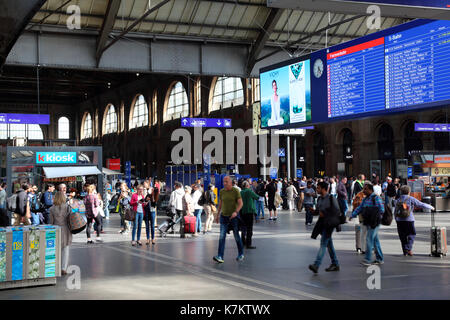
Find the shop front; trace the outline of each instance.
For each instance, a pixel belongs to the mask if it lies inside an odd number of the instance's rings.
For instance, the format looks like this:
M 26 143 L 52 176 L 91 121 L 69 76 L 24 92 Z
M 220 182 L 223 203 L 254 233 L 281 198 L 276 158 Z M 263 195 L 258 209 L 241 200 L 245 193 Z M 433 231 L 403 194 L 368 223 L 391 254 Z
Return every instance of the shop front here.
M 441 152 L 432 153 L 422 152 L 416 152 L 414 155 L 416 159 L 421 161 L 421 172 L 414 171 L 416 178 L 423 181 L 426 190 L 425 195 L 431 197 L 431 201 L 437 211 L 450 211 L 450 190 L 449 186 L 450 176 L 450 153 L 445 154 Z
M 102 167 L 102 146 L 86 146 L 84 147 L 7 147 L 6 165 L 7 177 L 7 194 L 9 195 L 19 189 L 23 183 L 28 183 L 37 186 L 39 191 L 43 191 L 46 184 L 51 183 L 56 186 L 62 183 L 67 184 L 67 190 L 75 189 L 82 194 L 84 183 L 92 183 L 96 185 L 99 192 L 103 190 Z

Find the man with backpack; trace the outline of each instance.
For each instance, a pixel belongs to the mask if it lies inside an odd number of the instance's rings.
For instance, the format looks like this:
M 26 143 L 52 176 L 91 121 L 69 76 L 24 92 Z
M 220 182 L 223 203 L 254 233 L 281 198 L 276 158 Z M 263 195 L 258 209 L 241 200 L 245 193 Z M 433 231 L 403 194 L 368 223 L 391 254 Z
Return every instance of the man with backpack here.
M 325 182 L 319 182 L 317 185 L 317 193 L 319 196 L 316 210 L 308 208 L 313 215 L 320 215 L 312 233 L 311 238 L 315 239 L 319 235 L 321 235 L 321 239 L 320 248 L 315 261 L 314 264 L 309 265 L 309 269 L 315 273 L 317 273 L 322 261 L 324 255 L 327 249 L 328 249 L 332 264 L 326 269 L 327 272 L 338 271 L 340 270 L 339 264 L 333 244 L 332 238 L 332 234 L 335 228 L 337 228 L 340 224 L 340 215 L 341 215 L 338 203 L 336 198 L 328 193 L 329 184 Z
M 40 201 L 43 207 L 43 222 L 44 224 L 48 224 L 49 214 L 49 210 L 53 205 L 53 203 L 55 187 L 53 184 L 48 184 L 47 187 L 47 191 L 42 194 Z
M 379 240 L 378 233 L 381 222 L 382 216 L 385 210 L 382 199 L 374 193 L 374 189 L 371 183 L 364 184 L 363 192 L 365 197 L 362 201 L 361 205 L 355 208 L 349 220 L 361 214 L 363 218 L 363 223 L 367 228 L 365 258 L 361 263 L 363 265 L 368 266 L 372 264 L 384 264 L 384 259 Z M 372 262 L 372 252 L 375 247 L 375 252 L 376 260 Z
M 31 192 L 28 193 L 30 205 L 31 221 L 33 225 L 39 225 L 41 221 L 41 216 L 42 206 L 40 203 L 37 192 L 38 191 L 36 186 L 31 187 Z
M 22 223 L 25 225 L 30 225 L 29 219 L 30 217 L 30 209 L 28 193 L 31 189 L 29 184 L 24 183 L 19 191 L 13 195 L 8 199 L 8 210 L 13 211 L 14 222 L 13 226 L 18 226 Z

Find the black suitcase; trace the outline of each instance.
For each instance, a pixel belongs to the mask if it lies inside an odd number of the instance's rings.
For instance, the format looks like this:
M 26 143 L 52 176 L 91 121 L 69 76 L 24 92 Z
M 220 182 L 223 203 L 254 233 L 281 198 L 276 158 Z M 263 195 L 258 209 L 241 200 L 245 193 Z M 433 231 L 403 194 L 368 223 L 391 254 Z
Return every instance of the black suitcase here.
M 439 227 L 435 226 L 435 222 L 434 213 L 432 210 L 431 215 L 431 220 L 432 224 L 430 232 L 431 236 L 431 256 L 438 257 L 446 256 L 448 250 L 447 245 L 446 231 L 446 227 Z
M 282 204 L 282 209 L 284 210 L 288 210 L 289 208 L 287 198 L 286 196 L 282 196 L 283 203 Z

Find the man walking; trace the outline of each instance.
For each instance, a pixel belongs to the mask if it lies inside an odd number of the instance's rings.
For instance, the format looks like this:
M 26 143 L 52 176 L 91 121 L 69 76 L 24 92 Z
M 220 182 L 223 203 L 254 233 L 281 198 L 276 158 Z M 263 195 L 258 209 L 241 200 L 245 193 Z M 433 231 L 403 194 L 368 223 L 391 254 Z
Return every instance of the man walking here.
M 184 214 L 185 216 L 183 209 L 183 197 L 185 193 L 182 187 L 182 183 L 176 182 L 174 186 L 176 188 L 175 189 L 171 194 L 169 202 L 169 206 L 175 211 L 177 219 L 175 223 L 175 224 L 179 222 L 180 222 L 180 238 L 185 238 L 184 229 Z
M 336 191 L 337 193 L 337 197 L 340 209 L 343 215 L 347 215 L 346 214 L 348 207 L 347 200 L 348 196 L 347 195 L 347 191 L 346 187 L 347 179 L 346 177 L 343 177 L 338 184 Z
M 340 214 L 339 206 L 336 198 L 330 195 L 327 191 L 329 187 L 328 183 L 324 182 L 319 182 L 317 185 L 317 193 L 319 196 L 317 206 L 315 213 L 319 215 L 319 218 L 315 226 L 311 237 L 315 239 L 319 235 L 321 235 L 321 239 L 320 248 L 315 261 L 314 264 L 309 265 L 309 269 L 317 274 L 326 250 L 328 249 L 332 264 L 325 270 L 328 272 L 340 270 L 339 264 L 333 244 L 332 238 L 332 234 L 335 228 L 339 226 L 340 222 L 339 218 Z M 314 211 L 311 207 L 310 211 Z
M 259 219 L 259 218 L 264 219 L 264 211 L 265 191 L 266 193 L 265 187 L 263 181 L 259 180 L 258 183 L 256 190 L 256 192 L 255 192 L 259 197 L 255 204 L 256 204 L 256 210 L 257 214 L 255 220 L 257 223 Z
M 241 194 L 243 205 L 241 212 L 241 217 L 245 225 L 245 227 L 242 233 L 242 241 L 244 245 L 245 245 L 247 249 L 254 249 L 257 247 L 252 246 L 253 224 L 253 220 L 256 213 L 255 206 L 255 202 L 259 200 L 259 196 L 251 190 L 249 183 L 246 180 L 243 184 L 243 191 L 242 189 Z
M 224 258 L 225 242 L 228 226 L 231 225 L 238 250 L 238 255 L 236 260 L 241 262 L 244 258 L 243 249 L 243 244 L 239 234 L 238 212 L 242 209 L 243 203 L 239 190 L 233 187 L 231 178 L 227 175 L 223 180 L 224 188 L 220 192 L 220 198 L 218 211 L 220 214 L 220 234 L 218 251 L 218 255 L 212 258 L 213 260 L 219 263 L 224 263 Z M 219 214 L 214 222 L 219 223 Z
M 49 210 L 53 205 L 54 194 L 52 193 L 55 191 L 55 187 L 52 183 L 47 185 L 47 190 L 41 197 L 41 203 L 43 206 L 44 211 L 43 212 L 43 221 L 40 223 L 47 224 L 48 224 L 49 214 Z
M 381 198 L 374 193 L 373 184 L 366 183 L 363 188 L 363 192 L 366 196 L 360 205 L 353 212 L 350 220 L 360 214 L 363 214 L 363 222 L 367 229 L 366 244 L 365 259 L 360 263 L 367 266 L 373 264 L 384 264 L 384 259 L 379 240 L 378 233 L 381 222 L 381 219 L 384 212 L 384 205 Z M 375 247 L 375 252 L 376 260 L 372 263 L 372 252 Z

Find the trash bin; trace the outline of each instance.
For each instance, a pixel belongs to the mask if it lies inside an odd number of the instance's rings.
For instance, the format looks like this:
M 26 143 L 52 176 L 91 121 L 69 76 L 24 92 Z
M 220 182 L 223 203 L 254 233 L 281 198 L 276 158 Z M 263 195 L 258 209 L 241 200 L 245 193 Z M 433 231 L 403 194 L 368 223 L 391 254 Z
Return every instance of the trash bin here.
M 427 197 L 423 197 L 422 202 L 430 205 L 432 204 L 431 199 L 431 197 L 429 196 L 425 196 Z M 422 209 L 424 213 L 431 213 L 431 209 Z

